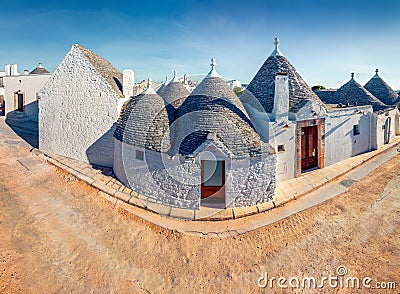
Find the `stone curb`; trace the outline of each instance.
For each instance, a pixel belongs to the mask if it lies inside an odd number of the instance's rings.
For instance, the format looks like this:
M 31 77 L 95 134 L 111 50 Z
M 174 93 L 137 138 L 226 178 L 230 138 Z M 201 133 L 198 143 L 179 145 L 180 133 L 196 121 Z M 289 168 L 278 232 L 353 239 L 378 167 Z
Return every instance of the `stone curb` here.
M 260 213 L 267 212 L 275 208 L 283 206 L 292 201 L 304 196 L 312 191 L 320 188 L 346 174 L 365 163 L 397 146 L 400 142 L 395 142 L 388 145 L 385 149 L 372 151 L 376 153 L 356 164 L 350 165 L 348 163 L 348 168 L 330 178 L 324 177 L 321 183 L 310 185 L 312 188 L 299 194 L 293 192 L 281 198 L 278 194 L 273 201 L 260 204 L 248 207 L 232 208 L 214 210 L 200 209 L 202 210 L 187 209 L 165 205 L 151 198 L 136 192 L 125 186 L 116 179 L 110 176 L 104 175 L 92 168 L 89 164 L 70 159 L 57 155 L 53 155 L 47 154 L 35 148 L 30 149 L 31 153 L 44 159 L 53 165 L 67 172 L 107 195 L 101 196 L 105 199 L 115 204 L 118 200 L 130 205 L 170 218 L 177 220 L 208 221 L 220 221 L 238 219 Z

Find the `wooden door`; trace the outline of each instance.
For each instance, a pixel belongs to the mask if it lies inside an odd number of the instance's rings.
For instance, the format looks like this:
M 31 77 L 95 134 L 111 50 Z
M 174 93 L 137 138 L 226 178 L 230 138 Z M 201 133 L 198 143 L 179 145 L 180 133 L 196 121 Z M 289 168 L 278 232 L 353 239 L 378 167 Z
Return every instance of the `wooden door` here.
M 225 161 L 220 161 L 202 160 L 201 163 L 201 198 L 203 199 L 211 196 L 225 198 Z
M 301 162 L 302 172 L 313 168 L 318 167 L 318 126 L 310 126 L 308 127 L 302 127 L 301 130 Z

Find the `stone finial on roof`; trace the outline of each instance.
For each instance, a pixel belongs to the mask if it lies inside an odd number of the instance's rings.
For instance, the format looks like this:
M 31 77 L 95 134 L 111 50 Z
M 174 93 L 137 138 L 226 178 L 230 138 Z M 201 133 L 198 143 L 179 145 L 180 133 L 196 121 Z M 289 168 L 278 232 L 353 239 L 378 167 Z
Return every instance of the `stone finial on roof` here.
M 207 76 L 208 77 L 219 77 L 221 76 L 217 73 L 216 68 L 217 64 L 215 58 L 212 58 L 211 61 L 210 67 L 211 65 L 211 70 Z
M 156 93 L 152 87 L 152 79 L 150 78 L 148 78 L 148 82 L 147 89 L 142 93 L 147 94 L 156 94 Z
M 174 75 L 172 81 L 171 79 L 171 83 L 174 82 L 179 82 L 179 80 L 177 76 L 177 72 L 175 69 L 173 72 Z
M 351 75 L 351 79 L 354 79 L 354 72 L 352 72 Z
M 49 72 L 43 65 L 41 62 L 39 62 L 37 67 L 32 71 L 28 74 L 48 74 Z
M 274 56 L 283 56 L 282 52 L 280 51 L 278 47 L 280 43 L 279 38 L 275 38 L 274 41 L 275 48 L 271 55 Z
M 163 84 L 167 84 L 168 82 L 168 76 L 166 75 L 165 79 L 165 83 Z
M 378 74 L 379 70 L 380 69 L 376 69 L 375 71 L 377 75 Z
M 185 98 L 190 94 L 189 92 L 178 79 L 176 70 L 175 72 L 174 70 L 174 77 L 170 82 L 163 85 L 157 90 L 157 94 L 161 96 L 164 100 L 166 104 L 167 105 L 171 104 L 174 108 L 176 108 L 180 106 Z M 168 106 L 168 110 L 170 109 Z

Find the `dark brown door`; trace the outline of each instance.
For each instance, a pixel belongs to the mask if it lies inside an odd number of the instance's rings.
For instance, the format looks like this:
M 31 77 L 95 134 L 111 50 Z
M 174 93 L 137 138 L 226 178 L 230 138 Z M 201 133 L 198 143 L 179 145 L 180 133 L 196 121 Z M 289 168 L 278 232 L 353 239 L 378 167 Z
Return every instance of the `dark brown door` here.
M 225 188 L 224 190 L 225 182 L 225 161 L 219 161 L 203 160 L 201 163 L 201 198 L 203 199 L 211 196 L 225 198 Z
M 302 134 L 301 139 L 301 152 L 302 160 L 301 159 L 302 172 L 313 168 L 318 167 L 318 152 L 317 148 L 318 144 L 317 139 L 318 131 L 317 126 L 311 126 L 307 127 L 303 127 L 301 130 Z

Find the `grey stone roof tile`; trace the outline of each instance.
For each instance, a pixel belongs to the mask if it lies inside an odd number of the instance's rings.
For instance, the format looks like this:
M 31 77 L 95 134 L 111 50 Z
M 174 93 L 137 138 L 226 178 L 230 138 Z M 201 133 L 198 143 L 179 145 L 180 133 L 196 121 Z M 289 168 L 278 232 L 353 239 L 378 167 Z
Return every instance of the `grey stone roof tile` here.
M 378 70 L 376 70 L 376 74 L 365 84 L 364 88 L 366 89 L 371 93 L 377 98 L 385 104 L 389 106 L 393 106 L 399 102 L 399 96 L 378 74 Z
M 322 104 L 321 100 L 318 97 L 311 89 L 292 65 L 285 56 L 278 53 L 269 56 L 250 83 L 247 88 L 260 102 L 266 112 L 271 113 L 273 108 L 275 89 L 275 75 L 281 72 L 285 72 L 288 76 L 289 88 L 289 110 L 292 112 L 297 112 L 299 103 L 303 100 L 311 100 Z M 247 95 L 240 98 L 244 102 L 242 99 L 246 99 Z
M 169 150 L 170 146 L 169 129 L 169 120 L 167 111 L 163 100 L 159 95 L 146 93 L 145 92 L 137 96 L 133 97 L 125 103 L 118 120 L 116 129 L 113 136 L 120 141 L 128 144 L 161 152 L 165 152 Z
M 219 77 L 205 77 L 202 81 L 193 91 L 190 95 L 205 95 L 210 97 L 217 98 L 225 97 L 234 105 L 239 109 L 247 116 L 247 113 L 241 101 L 229 86 Z
M 324 89 L 322 90 L 316 90 L 314 91 L 317 96 L 326 104 L 334 104 L 336 103 L 332 101 L 336 100 L 334 98 L 335 92 L 336 94 L 337 89 Z
M 361 85 L 354 80 L 353 73 L 351 80 L 339 88 L 333 96 L 332 100 L 327 103 L 344 104 L 349 103 L 353 105 L 355 104 L 360 105 L 372 105 L 375 112 L 376 111 L 380 111 L 389 108 L 385 104 L 378 99 Z
M 189 92 L 180 82 L 176 81 L 171 81 L 170 83 L 162 85 L 157 92 L 164 100 L 167 105 L 170 104 L 175 108 L 178 108 L 183 102 L 185 98 L 189 96 Z
M 120 97 L 124 97 L 122 90 L 123 77 L 122 73 L 117 70 L 110 62 L 88 49 L 78 44 L 74 45 L 84 54 L 89 61 L 96 69 L 101 75 L 110 85 L 116 92 Z
M 208 139 L 210 133 L 229 150 L 234 158 L 243 158 L 260 155 L 264 152 L 262 143 L 246 113 L 242 111 L 243 106 L 237 97 L 221 78 L 217 77 L 206 77 L 191 94 L 185 100 L 178 109 L 178 117 L 179 123 L 178 128 L 177 137 L 173 145 L 175 151 L 181 154 L 190 155 L 204 142 Z M 192 130 L 185 137 L 185 130 Z
M 33 70 L 29 73 L 30 75 L 33 74 L 46 74 L 50 73 L 40 62 L 39 65 Z

